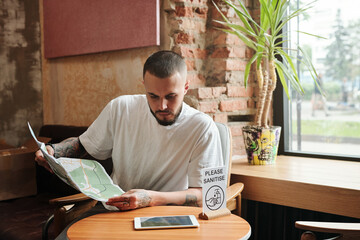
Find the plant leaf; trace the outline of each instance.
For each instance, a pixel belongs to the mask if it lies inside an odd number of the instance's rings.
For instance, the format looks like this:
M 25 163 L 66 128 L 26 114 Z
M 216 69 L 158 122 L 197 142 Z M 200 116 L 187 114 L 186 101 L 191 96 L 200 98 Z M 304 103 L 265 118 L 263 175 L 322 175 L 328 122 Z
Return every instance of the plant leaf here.
M 283 58 L 284 56 L 287 62 L 290 66 L 292 70 L 294 73 L 295 80 L 300 83 L 298 78 L 298 74 L 294 64 L 293 63 L 293 62 L 289 55 L 284 51 L 280 48 L 277 49 L 277 50 Z
M 304 92 L 303 88 L 302 87 L 299 82 L 300 81 L 296 81 L 295 78 L 294 74 L 288 70 L 288 69 L 283 63 L 276 59 L 274 60 L 275 64 L 281 69 L 283 73 L 287 78 L 290 82 L 291 85 L 298 93 L 303 94 Z
M 249 38 L 245 35 L 239 31 L 233 29 L 229 30 L 231 29 L 214 28 L 220 30 L 227 33 L 233 34 L 239 37 L 246 45 L 247 46 L 251 48 L 256 51 L 257 49 L 257 43 Z
M 278 74 L 284 90 L 289 100 L 290 100 L 290 97 L 287 85 L 286 80 L 283 73 L 281 66 L 280 67 L 276 61 L 275 62 L 276 69 Z
M 223 1 L 228 4 L 231 8 L 233 8 L 236 13 L 246 28 L 254 34 L 256 34 L 256 32 L 249 23 L 249 21 L 257 25 L 255 21 L 253 20 L 251 16 L 248 12 L 244 13 L 239 10 L 235 5 L 230 2 L 226 0 Z
M 255 61 L 256 59 L 257 61 L 258 57 L 262 55 L 262 54 L 258 52 L 254 54 L 251 59 L 250 59 L 246 65 L 245 69 L 244 80 L 244 85 L 246 89 L 247 86 L 247 82 L 248 80 L 251 67 L 251 66 Z
M 318 38 L 325 39 L 325 40 L 328 39 L 328 38 L 317 35 L 311 34 L 306 32 L 300 31 L 295 31 L 297 32 L 311 36 Z

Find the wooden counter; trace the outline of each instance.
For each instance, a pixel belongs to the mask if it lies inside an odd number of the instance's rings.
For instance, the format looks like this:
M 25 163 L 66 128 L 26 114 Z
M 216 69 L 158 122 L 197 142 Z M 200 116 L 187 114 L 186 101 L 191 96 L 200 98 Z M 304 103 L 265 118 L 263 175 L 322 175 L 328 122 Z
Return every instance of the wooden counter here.
M 292 207 L 306 209 L 351 217 L 360 218 L 360 162 L 345 161 L 286 156 L 278 156 L 276 164 L 259 166 L 249 165 L 245 159 L 233 162 L 231 173 L 231 183 L 242 182 L 245 186 L 241 196 L 246 199 Z

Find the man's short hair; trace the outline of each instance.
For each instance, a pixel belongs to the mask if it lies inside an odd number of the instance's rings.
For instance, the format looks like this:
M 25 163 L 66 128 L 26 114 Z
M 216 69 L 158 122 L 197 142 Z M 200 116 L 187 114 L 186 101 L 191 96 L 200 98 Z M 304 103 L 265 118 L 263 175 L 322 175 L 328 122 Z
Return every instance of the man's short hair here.
M 153 75 L 159 78 L 166 78 L 173 75 L 174 73 L 179 72 L 182 76 L 184 73 L 186 77 L 186 75 L 187 69 L 186 64 L 183 58 L 178 54 L 174 52 L 170 51 L 159 51 L 149 56 L 144 65 L 143 72 L 143 76 L 144 78 L 146 72 L 148 72 Z

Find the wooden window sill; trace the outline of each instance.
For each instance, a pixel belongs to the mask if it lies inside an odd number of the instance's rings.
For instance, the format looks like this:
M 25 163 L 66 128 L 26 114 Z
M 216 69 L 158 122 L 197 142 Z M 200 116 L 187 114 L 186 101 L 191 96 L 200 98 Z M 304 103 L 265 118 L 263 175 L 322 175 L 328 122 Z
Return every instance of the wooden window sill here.
M 246 159 L 234 161 L 232 165 L 231 183 L 241 182 L 245 185 L 242 196 L 245 199 L 311 210 L 351 217 L 360 218 L 360 162 L 343 161 L 289 156 L 278 156 L 276 164 L 270 165 L 257 166 L 248 164 Z

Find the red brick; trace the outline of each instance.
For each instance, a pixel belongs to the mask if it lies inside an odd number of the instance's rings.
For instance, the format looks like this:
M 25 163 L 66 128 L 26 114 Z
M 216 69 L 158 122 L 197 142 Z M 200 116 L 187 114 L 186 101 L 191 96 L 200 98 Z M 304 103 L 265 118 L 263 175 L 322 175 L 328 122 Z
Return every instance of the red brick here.
M 213 87 L 212 90 L 213 97 L 218 98 L 223 94 L 226 92 L 226 87 Z
M 227 36 L 231 34 L 224 33 L 220 33 L 215 39 L 213 43 L 215 45 L 219 45 L 228 44 L 227 41 Z
M 207 54 L 207 51 L 204 49 L 194 48 L 190 48 L 185 46 L 181 46 L 181 45 L 175 48 L 177 49 L 173 50 L 178 53 L 185 58 L 190 58 L 190 59 L 194 58 L 199 59 L 205 59 Z
M 206 5 L 208 1 L 209 0 L 174 0 L 175 3 L 180 3 L 195 4 L 204 4 Z
M 211 55 L 212 58 L 224 58 L 233 57 L 244 58 L 245 56 L 245 50 L 244 48 L 234 47 L 222 47 L 224 48 L 219 48 L 215 49 L 215 50 Z
M 253 87 L 249 87 L 249 85 L 246 90 L 246 96 L 251 97 L 253 96 L 254 92 L 254 88 Z
M 178 17 L 193 17 L 193 11 L 192 7 L 176 6 L 175 9 L 175 15 Z
M 260 95 L 260 91 L 259 87 L 255 87 L 254 90 L 254 94 L 255 96 L 259 96 Z
M 228 85 L 227 88 L 227 96 L 230 97 L 251 97 L 253 94 L 253 87 L 248 87 L 246 88 L 242 86 L 236 85 Z
M 224 72 L 222 71 L 226 70 L 226 61 L 223 59 L 215 59 L 213 62 L 213 69 L 219 72 Z
M 228 28 L 226 26 L 220 23 L 213 21 L 210 22 L 210 23 L 213 28 L 220 28 L 218 29 L 216 30 L 218 31 L 222 31 L 219 29 Z M 214 17 L 213 19 L 215 19 Z M 222 20 L 221 18 L 220 20 Z
M 208 101 L 204 102 L 204 101 L 199 102 L 199 106 L 198 110 L 202 112 L 209 113 L 213 113 L 217 112 L 218 108 L 218 104 L 216 100 L 212 101 Z
M 227 123 L 228 118 L 226 113 L 215 113 L 213 116 L 213 120 L 216 122 L 225 123 Z
M 260 9 L 254 9 L 250 11 L 250 13 L 253 17 L 254 15 L 254 19 L 257 23 L 260 18 Z
M 242 0 L 242 2 L 245 6 L 245 7 L 249 9 L 250 8 L 251 8 L 253 4 L 253 0 Z
M 213 98 L 213 95 L 212 88 L 208 87 L 203 87 L 205 88 L 198 88 L 198 98 L 201 99 L 209 99 Z
M 206 31 L 206 21 L 196 21 L 192 18 L 181 18 L 176 21 L 177 25 L 174 30 L 187 31 L 191 30 L 196 31 L 201 33 L 205 33 Z
M 249 59 L 253 56 L 254 52 L 252 49 L 247 47 L 245 51 L 245 57 Z
M 213 68 L 218 70 L 237 71 L 245 71 L 246 61 L 239 59 L 217 59 L 213 61 Z
M 237 99 L 233 100 L 224 100 L 220 102 L 220 110 L 223 112 L 232 112 L 246 109 L 247 107 L 247 100 L 241 99 Z
M 226 70 L 240 71 L 244 71 L 246 66 L 246 64 L 247 62 L 243 60 L 237 59 L 227 59 L 226 62 Z
M 214 41 L 214 45 L 225 45 L 225 44 L 229 45 L 233 45 L 244 46 L 245 44 L 235 35 L 227 33 L 222 32 L 222 33 L 218 34 L 220 35 L 216 37 Z
M 230 53 L 230 48 L 218 48 L 209 56 L 212 58 L 225 58 L 229 57 Z
M 196 70 L 195 65 L 195 61 L 194 60 L 190 60 L 186 59 L 185 61 L 187 66 L 187 70 L 189 71 Z
M 219 98 L 222 94 L 226 92 L 226 87 L 200 87 L 198 88 L 189 90 L 188 94 L 196 97 L 197 98 L 201 100 L 206 99 L 210 99 Z
M 194 11 L 196 15 L 196 16 L 200 18 L 204 18 L 204 20 L 207 16 L 208 8 L 202 7 L 197 7 L 197 9 L 196 7 Z
M 247 106 L 248 104 L 248 108 L 255 108 L 255 101 L 253 99 L 249 99 L 248 102 Z
M 187 77 L 187 79 L 190 83 L 190 87 L 193 88 L 206 86 L 205 85 L 206 80 L 205 79 L 202 75 L 198 74 L 188 74 Z
M 233 137 L 237 136 L 241 136 L 243 135 L 242 130 L 243 125 L 231 125 L 230 127 L 231 133 Z
M 233 137 L 232 140 L 233 151 L 233 155 L 244 155 L 246 154 L 244 141 L 242 136 L 235 136 L 237 137 Z
M 235 86 L 233 85 L 228 85 L 227 88 L 227 96 L 230 97 L 237 97 L 244 96 L 246 95 L 246 91 L 245 87 L 236 85 Z
M 237 17 L 236 13 L 232 8 L 225 6 L 223 7 L 218 4 L 217 5 L 222 13 L 228 18 L 233 18 Z M 222 16 L 221 15 L 215 7 L 211 11 L 213 19 L 223 20 Z
M 186 94 L 188 96 L 192 96 L 196 98 L 197 100 L 198 98 L 198 89 L 196 88 L 191 88 L 190 90 L 189 88 Z
M 188 33 L 181 32 L 179 33 L 174 35 L 175 43 L 180 44 L 190 44 L 194 43 L 194 39 L 193 35 L 192 35 Z

